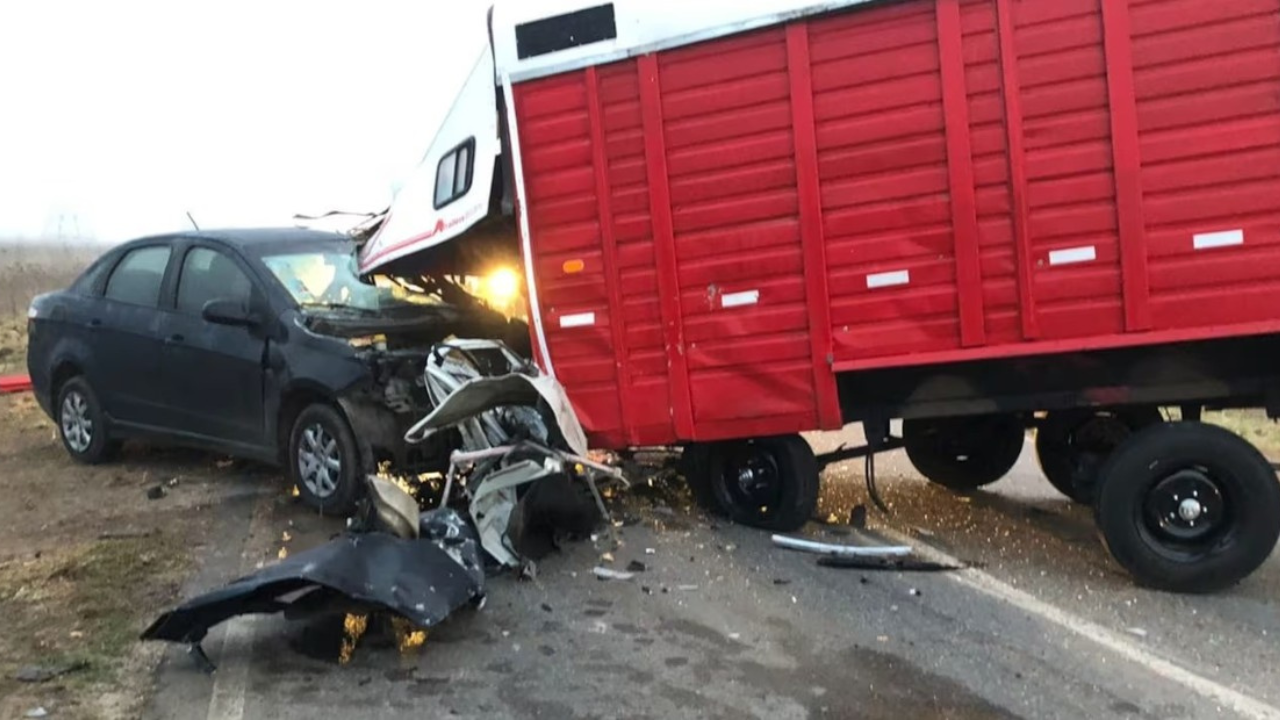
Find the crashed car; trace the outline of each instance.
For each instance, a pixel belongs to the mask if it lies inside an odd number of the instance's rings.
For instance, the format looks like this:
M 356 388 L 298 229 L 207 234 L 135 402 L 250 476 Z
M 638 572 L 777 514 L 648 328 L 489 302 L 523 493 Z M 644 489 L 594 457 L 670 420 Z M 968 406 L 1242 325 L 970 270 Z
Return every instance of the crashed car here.
M 424 380 L 436 408 L 407 432 L 406 440 L 416 445 L 453 430 L 458 447 L 450 456 L 447 485 L 437 507 L 422 513 L 422 499 L 393 481 L 373 475 L 345 534 L 166 611 L 142 633 L 141 639 L 188 644 L 200 667 L 211 671 L 214 666 L 200 646 L 210 629 L 238 615 L 282 613 L 288 621 L 328 615 L 381 613 L 403 620 L 425 631 L 469 603 L 481 607 L 485 596 L 485 567 L 514 568 L 536 575 L 536 561 L 554 549 L 561 538 L 585 537 L 603 522 L 614 527 L 597 485 L 598 481 L 627 485 L 620 471 L 587 459 L 585 435 L 561 385 L 524 361 L 502 343 L 467 339 L 437 345 L 428 358 Z M 450 505 L 468 503 L 469 522 Z
M 443 435 L 430 442 L 406 444 L 405 432 L 434 407 L 423 380 L 426 359 L 433 345 L 453 336 L 502 339 L 519 353 L 528 353 L 528 326 L 492 310 L 452 278 L 428 273 L 358 275 L 355 243 L 347 236 L 299 229 L 190 232 L 133 241 L 108 251 L 67 289 L 38 297 L 30 306 L 28 364 L 37 399 L 56 424 L 67 453 L 84 464 L 107 461 L 125 438 L 146 437 L 284 465 L 304 501 L 327 514 L 344 515 L 353 510 L 366 473 L 386 464 L 405 472 L 445 472 L 458 438 Z

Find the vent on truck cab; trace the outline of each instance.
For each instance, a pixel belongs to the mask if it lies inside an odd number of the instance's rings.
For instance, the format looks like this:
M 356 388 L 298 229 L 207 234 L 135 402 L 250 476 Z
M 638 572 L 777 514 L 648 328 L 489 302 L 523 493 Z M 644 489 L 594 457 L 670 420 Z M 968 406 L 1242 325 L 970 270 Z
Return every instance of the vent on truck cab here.
M 549 18 L 542 19 L 518 25 L 515 28 L 518 58 L 522 60 L 568 49 L 617 38 L 616 18 L 614 5 L 611 3 Z

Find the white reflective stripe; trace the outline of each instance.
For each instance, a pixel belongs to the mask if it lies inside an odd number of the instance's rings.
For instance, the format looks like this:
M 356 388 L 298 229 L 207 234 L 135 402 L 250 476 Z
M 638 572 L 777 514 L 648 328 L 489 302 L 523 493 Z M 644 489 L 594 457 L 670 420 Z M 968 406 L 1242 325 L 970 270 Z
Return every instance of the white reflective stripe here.
M 1242 245 L 1245 241 L 1244 231 L 1240 229 L 1200 234 L 1193 235 L 1193 245 L 1195 250 L 1200 250 Z
M 593 313 L 585 313 L 560 316 L 560 328 L 567 328 L 588 327 L 596 325 L 596 315 Z
M 502 85 L 508 118 L 508 127 L 511 150 L 511 158 L 515 189 L 519 209 L 517 213 L 522 246 L 522 254 L 526 275 L 526 285 L 534 329 L 544 371 L 550 376 L 555 377 L 554 365 L 550 353 L 542 318 L 535 276 L 531 243 L 531 233 L 526 204 L 527 198 L 524 176 L 522 153 L 512 84 L 509 76 L 504 76 Z
M 1054 266 L 1096 261 L 1097 257 L 1096 246 L 1087 246 L 1082 247 L 1055 251 L 1050 252 L 1049 259 L 1050 265 Z
M 897 271 L 868 275 L 867 278 L 867 285 L 868 289 L 874 289 L 897 286 L 906 285 L 910 283 L 910 274 L 908 270 Z
M 760 291 L 755 290 L 741 292 L 722 295 L 722 307 L 726 309 L 758 304 L 760 297 Z

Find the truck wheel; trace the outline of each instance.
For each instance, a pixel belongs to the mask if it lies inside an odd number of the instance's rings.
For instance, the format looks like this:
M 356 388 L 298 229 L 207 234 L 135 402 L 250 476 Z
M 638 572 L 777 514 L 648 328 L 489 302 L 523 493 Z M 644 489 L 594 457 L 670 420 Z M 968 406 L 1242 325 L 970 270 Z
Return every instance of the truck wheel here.
M 70 457 L 76 462 L 88 465 L 100 464 L 111 459 L 120 448 L 120 444 L 110 438 L 105 416 L 97 395 L 83 377 L 78 376 L 68 380 L 59 388 L 56 403 L 56 418 L 59 436 Z
M 686 448 L 684 464 L 686 476 L 696 501 L 708 511 L 728 517 L 736 523 L 774 531 L 787 532 L 797 530 L 810 520 L 816 509 L 819 492 L 819 468 L 812 449 L 802 437 L 795 435 L 697 445 Z
M 345 418 L 330 405 L 314 404 L 301 411 L 294 422 L 290 437 L 288 464 L 291 479 L 305 503 L 326 515 L 342 517 L 353 512 L 362 486 L 361 467 L 357 443 Z
M 1110 411 L 1076 410 L 1051 412 L 1037 430 L 1035 447 L 1041 469 L 1051 484 L 1065 496 L 1078 503 L 1091 505 L 1096 495 L 1098 472 L 1114 450 L 1136 432 L 1164 421 L 1157 407 L 1142 407 Z
M 986 416 L 904 421 L 904 443 L 908 457 L 918 472 L 930 481 L 955 491 L 969 491 L 998 481 L 1010 471 L 1020 457 L 1025 440 L 1024 423 L 1015 415 L 991 415 Z
M 1269 462 L 1247 441 L 1224 429 L 1199 423 L 1186 422 L 1157 425 L 1142 431 L 1120 446 L 1101 470 L 1095 516 L 1103 541 L 1115 560 L 1142 585 L 1173 592 L 1204 593 L 1229 588 L 1250 574 L 1268 558 L 1280 537 L 1280 484 Z

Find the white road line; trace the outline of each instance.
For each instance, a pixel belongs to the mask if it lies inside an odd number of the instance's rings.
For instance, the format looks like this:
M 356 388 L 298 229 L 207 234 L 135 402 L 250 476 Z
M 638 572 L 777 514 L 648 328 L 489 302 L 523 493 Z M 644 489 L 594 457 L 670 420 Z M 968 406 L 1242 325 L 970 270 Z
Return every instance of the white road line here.
M 253 659 L 252 652 L 256 619 L 254 615 L 229 620 L 224 626 L 223 638 L 217 654 L 211 658 L 219 667 L 213 679 L 208 710 L 206 716 L 207 720 L 244 720 L 249 673 Z M 256 569 L 256 552 L 252 545 L 255 538 L 272 537 L 267 517 L 270 500 L 268 496 L 255 507 L 242 553 L 240 576 L 247 575 Z
M 1248 696 L 1212 680 L 1196 674 L 1141 647 L 1109 629 L 1060 609 L 1006 583 L 983 571 L 971 568 L 952 574 L 958 582 L 1011 605 L 1091 641 L 1130 661 L 1140 665 L 1163 678 L 1181 685 L 1201 696 L 1250 719 L 1261 720 L 1280 720 L 1280 709 Z M 896 542 L 915 546 L 921 556 L 943 564 L 964 565 L 962 561 L 932 546 L 921 543 L 919 539 L 889 528 L 877 528 L 878 532 Z

